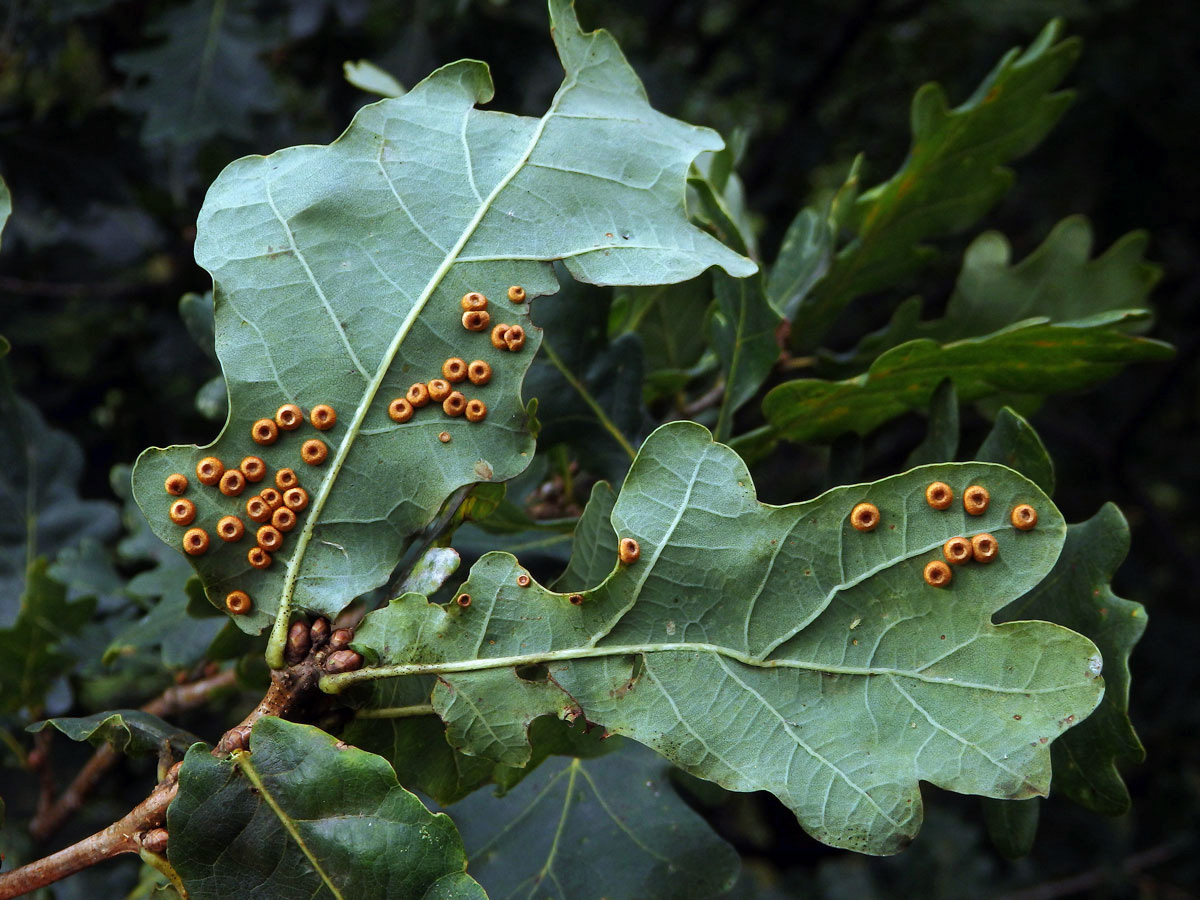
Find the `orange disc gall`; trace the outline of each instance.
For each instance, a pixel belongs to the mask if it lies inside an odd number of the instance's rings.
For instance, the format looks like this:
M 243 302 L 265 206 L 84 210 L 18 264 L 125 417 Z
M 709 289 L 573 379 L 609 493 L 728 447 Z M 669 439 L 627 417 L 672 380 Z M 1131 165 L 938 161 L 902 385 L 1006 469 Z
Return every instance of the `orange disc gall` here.
M 285 431 L 292 431 L 298 429 L 303 422 L 303 415 L 299 406 L 295 404 L 290 403 L 280 406 L 275 415 L 274 420 L 279 429 Z
M 313 426 L 319 430 L 324 431 L 329 430 L 335 426 L 337 421 L 337 414 L 333 407 L 327 404 L 320 404 L 313 407 L 310 413 L 310 421 Z
M 171 520 L 175 525 L 185 526 L 190 524 L 194 521 L 196 514 L 196 509 L 194 503 L 190 500 L 183 498 L 174 501 L 170 504 L 168 513 Z
M 514 303 L 523 303 L 526 298 L 526 292 L 524 288 L 517 285 L 509 286 L 507 293 L 508 299 Z
M 271 565 L 272 559 L 271 555 L 258 546 L 250 548 L 247 554 L 248 563 L 253 567 L 259 569 L 266 569 Z
M 248 613 L 252 607 L 252 600 L 246 592 L 239 590 L 235 590 L 228 593 L 224 603 L 229 611 L 235 615 L 242 615 Z
M 467 378 L 467 364 L 463 359 L 455 357 L 446 359 L 442 366 L 442 373 L 443 377 L 447 382 L 454 383 L 458 383 Z
M 165 479 L 164 486 L 167 493 L 173 496 L 179 496 L 185 493 L 189 484 L 187 477 L 180 473 L 173 473 Z
M 309 502 L 309 494 L 305 489 L 297 486 L 289 489 L 283 493 L 282 499 L 284 506 L 296 513 L 303 511 L 307 506 Z
M 1033 529 L 1037 525 L 1038 519 L 1038 514 L 1035 508 L 1029 504 L 1019 504 L 1013 508 L 1010 518 L 1012 525 L 1019 530 L 1026 531 Z
M 930 562 L 924 567 L 923 576 L 926 583 L 931 586 L 939 588 L 947 586 L 952 579 L 952 572 L 949 566 L 944 562 L 940 560 L 935 560 Z
M 634 538 L 624 538 L 619 542 L 618 553 L 620 562 L 625 565 L 629 565 L 637 561 L 640 557 L 640 545 Z
M 463 311 L 478 311 L 485 310 L 488 305 L 488 300 L 482 293 L 473 291 L 464 294 L 460 301 Z
M 260 457 L 254 456 L 247 456 L 240 463 L 239 468 L 242 473 L 248 482 L 255 483 L 259 482 L 265 477 L 266 471 L 266 466 L 264 461 Z
M 232 515 L 222 517 L 218 522 L 216 529 L 218 536 L 223 540 L 227 542 L 235 542 L 240 540 L 244 535 L 245 531 L 245 527 L 241 520 L 237 517 Z
M 196 556 L 204 554 L 208 550 L 210 543 L 210 539 L 208 533 L 201 528 L 195 527 L 188 530 L 184 535 L 182 545 L 185 552 L 189 555 Z
M 301 448 L 301 456 L 304 462 L 309 465 L 316 466 L 321 465 L 326 459 L 328 455 L 328 446 L 322 441 L 316 438 L 305 441 Z
M 225 470 L 224 465 L 220 459 L 212 456 L 201 459 L 196 466 L 196 471 L 197 479 L 203 484 L 210 486 L 217 484 Z
M 990 496 L 987 490 L 979 485 L 971 485 L 963 492 L 963 505 L 966 512 L 973 516 L 978 516 L 986 512 L 990 502 Z
M 471 422 L 478 422 L 483 420 L 487 414 L 487 407 L 482 401 L 476 398 L 472 398 L 471 400 L 467 401 L 464 412 L 466 419 Z
M 943 554 L 947 562 L 956 565 L 960 565 L 969 561 L 973 555 L 971 542 L 964 537 L 958 536 L 946 541 L 943 547 Z
M 406 422 L 412 418 L 414 411 L 413 405 L 406 398 L 395 398 L 390 403 L 388 407 L 388 412 L 389 418 L 398 423 L 402 423 Z
M 244 491 L 246 484 L 246 479 L 243 473 L 238 469 L 229 469 L 223 473 L 219 482 L 219 488 L 222 494 L 229 496 L 238 496 Z
M 971 541 L 974 561 L 981 563 L 989 563 L 997 557 L 999 551 L 998 542 L 992 534 L 982 533 L 973 537 Z
M 474 360 L 469 365 L 467 369 L 467 375 L 472 384 L 479 386 L 485 385 L 491 380 L 492 374 L 492 370 L 489 364 L 482 360 Z
M 271 525 L 279 531 L 285 533 L 290 531 L 297 525 L 297 517 L 294 511 L 285 506 L 281 506 L 273 512 L 271 520 Z
M 277 488 L 281 491 L 285 491 L 298 485 L 298 477 L 293 469 L 289 468 L 284 468 L 277 471 L 274 479 Z
M 270 517 L 272 511 L 271 507 L 267 504 L 261 496 L 256 495 L 248 499 L 245 507 L 247 515 L 252 521 L 259 523 L 266 522 Z
M 264 418 L 254 422 L 251 428 L 251 436 L 255 443 L 265 446 L 275 443 L 278 437 L 278 427 L 272 419 Z
M 272 512 L 282 504 L 282 493 L 273 488 L 266 488 L 260 492 L 260 497 Z
M 443 410 L 446 415 L 454 417 L 461 416 L 465 411 L 467 403 L 465 396 L 460 391 L 453 391 L 446 396 L 442 404 Z
M 943 482 L 936 481 L 928 485 L 925 492 L 925 497 L 928 505 L 937 510 L 945 510 L 950 506 L 953 500 L 953 492 L 949 485 Z
M 449 382 L 443 379 L 433 379 L 427 383 L 430 400 L 434 402 L 442 402 L 451 393 L 452 388 Z
M 282 546 L 283 540 L 283 536 L 281 532 L 272 525 L 263 525 L 256 531 L 256 540 L 259 547 L 265 551 L 270 552 L 275 552 Z
M 488 326 L 490 322 L 490 314 L 485 310 L 472 310 L 463 313 L 461 320 L 464 328 L 473 332 L 479 332 L 485 330 Z
M 880 522 L 880 511 L 874 504 L 867 502 L 861 502 L 853 507 L 850 516 L 850 520 L 853 527 L 860 532 L 868 532 L 874 530 Z

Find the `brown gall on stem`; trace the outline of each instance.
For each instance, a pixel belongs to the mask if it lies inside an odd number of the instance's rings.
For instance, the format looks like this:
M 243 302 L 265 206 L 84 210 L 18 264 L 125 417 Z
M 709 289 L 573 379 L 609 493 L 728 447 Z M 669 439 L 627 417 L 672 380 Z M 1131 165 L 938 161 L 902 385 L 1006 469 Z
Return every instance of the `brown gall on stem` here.
M 463 359 L 455 357 L 446 359 L 442 366 L 442 373 L 443 377 L 447 382 L 454 383 L 458 383 L 467 378 L 467 364 Z
M 853 507 L 850 516 L 850 520 L 853 527 L 860 532 L 866 532 L 873 531 L 878 525 L 881 519 L 879 510 L 874 504 L 867 502 L 861 502 Z
M 461 320 L 463 327 L 469 331 L 476 332 L 480 332 L 486 329 L 490 322 L 490 314 L 485 310 L 474 310 L 463 313 Z
M 217 484 L 225 470 L 224 465 L 220 459 L 211 456 L 201 459 L 196 466 L 196 474 L 197 478 L 202 484 L 210 486 Z
M 270 518 L 272 511 L 270 507 L 261 496 L 257 495 L 247 499 L 245 508 L 247 516 L 254 522 L 259 523 L 264 523 Z
M 325 661 L 324 668 L 326 672 L 333 674 L 354 671 L 362 667 L 363 657 L 355 651 L 347 649 L 343 649 L 332 652 Z
M 330 430 L 336 425 L 337 419 L 337 414 L 333 407 L 327 404 L 320 404 L 313 407 L 310 413 L 310 421 L 313 426 L 319 430 L 324 431 Z
M 346 649 L 350 644 L 353 639 L 353 630 L 348 628 L 338 628 L 330 635 L 329 645 L 332 650 L 339 650 Z
M 298 485 L 298 477 L 293 469 L 289 468 L 282 468 L 277 471 L 274 480 L 277 488 L 281 491 L 285 491 Z
M 303 487 L 292 487 L 283 493 L 282 498 L 284 506 L 296 513 L 303 511 L 307 506 L 309 502 L 309 494 Z
M 471 605 L 472 599 L 470 595 L 466 593 L 460 593 L 455 599 L 456 604 L 463 608 L 469 607 Z
M 949 485 L 943 482 L 936 481 L 928 485 L 925 492 L 925 497 L 928 505 L 937 510 L 945 510 L 950 506 L 953 500 L 953 492 Z
M 492 370 L 489 364 L 482 360 L 474 360 L 468 366 L 467 371 L 467 375 L 472 384 L 479 386 L 485 385 L 491 380 L 492 374 Z
M 186 492 L 189 483 L 187 477 L 181 473 L 174 473 L 165 478 L 164 487 L 167 493 L 173 496 L 180 496 Z
M 239 468 L 248 483 L 258 483 L 265 477 L 266 471 L 266 464 L 260 457 L 254 456 L 247 456 L 240 463 Z
M 1020 504 L 1013 508 L 1010 518 L 1012 524 L 1017 530 L 1026 531 L 1033 529 L 1037 525 L 1038 519 L 1038 514 L 1035 508 L 1028 504 Z
M 624 538 L 619 542 L 618 551 L 619 561 L 625 565 L 630 565 L 635 562 L 640 558 L 640 545 L 634 538 Z
M 259 496 L 272 512 L 282 504 L 282 493 L 273 488 L 266 488 L 261 491 Z
M 258 546 L 250 548 L 247 554 L 247 561 L 253 568 L 260 569 L 266 569 L 271 565 L 272 559 L 271 555 Z
M 389 403 L 388 410 L 388 414 L 390 419 L 398 423 L 403 423 L 409 421 L 412 417 L 414 413 L 414 408 L 410 401 L 404 398 L 395 398 Z
M 290 626 L 284 653 L 286 662 L 293 665 L 303 660 L 308 654 L 311 644 L 309 627 L 304 621 L 295 621 Z
M 305 441 L 301 448 L 301 457 L 306 464 L 313 466 L 317 466 L 323 464 L 328 455 L 328 447 L 322 440 L 313 438 Z
M 281 532 L 272 525 L 263 525 L 256 531 L 256 540 L 259 547 L 263 550 L 269 553 L 275 552 L 283 545 L 283 536 Z
M 209 535 L 201 528 L 190 528 L 184 535 L 182 545 L 184 550 L 188 555 L 195 556 L 202 555 L 208 550 L 210 543 Z
M 973 516 L 978 516 L 986 512 L 990 502 L 990 496 L 987 490 L 979 485 L 971 485 L 963 492 L 963 505 L 966 512 Z
M 313 648 L 319 648 L 325 645 L 328 641 L 330 637 L 331 628 L 329 620 L 319 616 L 310 626 L 310 637 Z
M 221 518 L 218 522 L 216 529 L 218 536 L 223 540 L 227 542 L 235 542 L 241 540 L 245 532 L 245 527 L 241 520 L 235 516 L 229 515 Z
M 478 311 L 485 310 L 488 305 L 488 301 L 485 295 L 479 292 L 468 292 L 460 299 L 461 306 L 464 311 Z
M 163 828 L 156 828 L 145 832 L 140 837 L 140 842 L 142 847 L 149 852 L 161 856 L 165 854 L 168 846 L 169 836 L 167 829 Z
M 246 479 L 243 473 L 238 469 L 229 469 L 223 473 L 219 482 L 219 490 L 226 496 L 238 496 L 244 491 L 246 484 Z
M 443 379 L 433 379 L 427 383 L 430 400 L 439 403 L 445 400 L 452 390 L 450 383 Z
M 175 524 L 181 526 L 186 526 L 191 524 L 194 520 L 196 516 L 196 509 L 194 503 L 190 500 L 182 498 L 172 502 L 169 507 L 168 514 L 171 521 Z
M 263 418 L 254 422 L 251 428 L 251 436 L 254 442 L 262 446 L 268 446 L 274 444 L 278 438 L 278 428 L 275 422 L 271 419 Z
M 516 577 L 516 582 L 519 587 L 526 588 L 530 586 L 532 580 L 528 574 L 522 573 Z
M 422 408 L 429 403 L 429 392 L 427 386 L 423 383 L 419 382 L 412 385 L 406 393 L 405 398 L 414 409 Z
M 969 561 L 973 554 L 971 543 L 964 537 L 958 536 L 946 541 L 943 547 L 943 554 L 947 562 L 956 565 L 961 565 Z
M 523 303 L 526 299 L 526 292 L 524 288 L 517 285 L 509 286 L 507 293 L 508 299 L 514 303 Z
M 983 533 L 974 536 L 971 540 L 974 561 L 981 563 L 989 563 L 997 557 L 999 549 L 997 541 L 993 535 L 987 533 Z
M 940 560 L 935 560 L 930 562 L 924 567 L 923 576 L 926 583 L 931 586 L 937 588 L 947 587 L 952 579 L 952 572 L 949 566 L 944 562 Z
M 487 412 L 486 404 L 477 398 L 473 398 L 467 401 L 464 412 L 465 418 L 471 422 L 478 422 L 486 418 Z
M 225 604 L 228 611 L 235 615 L 243 615 L 249 612 L 252 608 L 252 602 L 250 597 L 245 591 L 239 590 L 233 590 L 226 595 Z
M 451 440 L 451 436 L 449 432 L 443 431 L 438 434 L 438 440 L 445 444 L 449 443 Z
M 284 533 L 289 532 L 294 529 L 297 523 L 297 518 L 295 512 L 285 506 L 281 506 L 272 513 L 271 525 L 279 531 Z
M 229 731 L 222 739 L 221 743 L 229 753 L 237 751 L 245 751 L 249 746 L 252 725 L 239 725 Z
M 460 391 L 452 391 L 447 395 L 442 403 L 442 407 L 445 414 L 452 417 L 457 417 L 464 414 L 467 403 L 465 396 Z

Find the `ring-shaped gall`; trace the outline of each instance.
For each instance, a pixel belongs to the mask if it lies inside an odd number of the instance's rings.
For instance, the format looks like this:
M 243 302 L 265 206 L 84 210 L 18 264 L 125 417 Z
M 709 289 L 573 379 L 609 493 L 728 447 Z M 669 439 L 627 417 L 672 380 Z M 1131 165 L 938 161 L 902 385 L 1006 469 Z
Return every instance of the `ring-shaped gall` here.
M 225 470 L 224 465 L 220 459 L 215 457 L 210 456 L 202 459 L 196 464 L 196 474 L 197 478 L 202 484 L 210 486 L 217 484 Z
M 879 508 L 872 503 L 866 502 L 860 502 L 853 507 L 850 516 L 850 520 L 853 527 L 860 532 L 871 532 L 878 526 L 881 518 Z
M 924 568 L 923 573 L 923 577 L 926 583 L 932 587 L 941 588 L 947 586 L 952 579 L 952 572 L 949 566 L 944 562 L 940 560 L 932 560 Z
M 963 492 L 963 505 L 966 512 L 973 516 L 982 515 L 988 508 L 990 501 L 989 492 L 983 487 L 979 485 L 971 485 Z

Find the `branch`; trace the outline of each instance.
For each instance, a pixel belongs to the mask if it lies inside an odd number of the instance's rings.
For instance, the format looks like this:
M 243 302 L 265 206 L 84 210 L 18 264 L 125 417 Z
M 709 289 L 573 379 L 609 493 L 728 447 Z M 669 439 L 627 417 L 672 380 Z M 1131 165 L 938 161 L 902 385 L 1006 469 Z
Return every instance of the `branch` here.
M 319 710 L 306 709 L 315 700 L 329 702 L 316 688 L 321 673 L 336 674 L 359 668 L 363 658 L 348 647 L 353 635 L 349 628 L 332 631 L 328 620 L 319 618 L 311 626 L 297 621 L 290 628 L 284 656 L 291 667 L 273 671 L 267 694 L 240 723 L 225 733 L 211 753 L 216 757 L 247 748 L 252 725 L 263 716 L 293 716 L 298 713 L 310 714 Z M 0 900 L 10 900 L 52 883 L 91 866 L 124 853 L 164 854 L 169 836 L 164 828 L 167 809 L 177 792 L 181 762 L 175 764 L 147 798 L 122 819 L 99 832 L 49 856 L 0 875 Z M 200 702 L 213 687 L 210 680 L 172 688 L 146 706 L 149 710 L 169 711 L 175 703 Z
M 40 809 L 31 822 L 29 829 L 32 838 L 39 843 L 46 841 L 69 819 L 76 813 L 109 770 L 121 759 L 121 755 L 107 742 L 97 749 L 57 800 Z M 232 668 L 206 678 L 187 684 L 173 686 L 141 707 L 142 711 L 164 718 L 180 711 L 201 705 L 207 701 L 214 692 L 236 684 L 236 673 Z
M 178 787 L 176 767 L 153 791 L 150 796 L 124 817 L 101 831 L 53 854 L 6 873 L 0 874 L 0 900 L 9 900 L 48 885 L 102 861 L 126 853 L 139 853 L 145 835 L 164 824 L 167 808 L 176 795 Z

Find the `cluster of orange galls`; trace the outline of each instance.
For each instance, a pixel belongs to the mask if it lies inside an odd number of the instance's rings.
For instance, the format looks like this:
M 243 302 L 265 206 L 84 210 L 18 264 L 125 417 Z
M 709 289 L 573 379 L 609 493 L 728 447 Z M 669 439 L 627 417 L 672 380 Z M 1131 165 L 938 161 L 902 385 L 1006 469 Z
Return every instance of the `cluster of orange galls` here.
M 260 526 L 256 532 L 256 545 L 247 552 L 247 560 L 253 568 L 264 569 L 271 565 L 272 554 L 282 547 L 284 534 L 297 527 L 299 514 L 309 505 L 309 493 L 301 486 L 296 470 L 281 467 L 274 475 L 275 487 L 267 487 L 245 501 L 246 517 Z M 211 456 L 200 459 L 195 468 L 196 479 L 203 485 L 214 486 L 226 497 L 240 497 L 249 485 L 261 482 L 267 475 L 267 464 L 259 456 L 246 456 L 236 468 L 227 468 L 219 458 Z M 303 411 L 296 404 L 285 404 L 278 409 L 273 419 L 259 419 L 251 426 L 251 438 L 260 445 L 274 445 L 282 432 L 295 431 L 304 421 Z M 189 488 L 189 480 L 183 473 L 173 473 L 166 478 L 164 486 L 167 493 L 177 498 L 170 504 L 168 515 L 172 522 L 182 527 L 191 526 L 196 516 L 195 503 L 182 496 Z M 211 543 L 209 533 L 200 527 L 192 526 L 183 534 L 182 547 L 187 554 L 197 556 L 206 553 Z M 235 543 L 242 539 L 246 531 L 246 524 L 237 515 L 225 515 L 216 524 L 216 533 L 224 542 Z M 313 438 L 304 442 L 300 451 L 301 461 L 314 466 L 321 465 L 328 456 L 328 447 L 323 440 Z M 327 431 L 336 425 L 337 415 L 331 406 L 320 404 L 309 412 L 309 421 L 318 430 Z M 233 614 L 246 614 L 252 607 L 252 600 L 245 591 L 233 590 L 226 596 L 226 606 Z
M 409 422 L 416 410 L 433 402 L 441 404 L 444 413 L 451 417 L 464 416 L 469 422 L 481 422 L 487 415 L 486 403 L 477 398 L 468 399 L 454 386 L 468 380 L 474 385 L 482 387 L 490 382 L 492 375 L 491 366 L 485 361 L 477 359 L 469 363 L 457 356 L 444 360 L 441 369 L 441 377 L 425 382 L 414 383 L 403 396 L 393 399 L 388 406 L 388 415 L 395 423 Z M 485 330 L 491 323 L 487 297 L 480 292 L 470 291 L 461 298 L 463 327 L 469 331 L 479 332 Z M 516 352 L 523 348 L 526 338 L 524 329 L 520 326 L 501 323 L 491 329 L 491 343 L 498 349 Z M 506 294 L 513 303 L 523 303 L 526 298 L 525 289 L 519 286 L 510 286 Z M 449 438 L 444 431 L 440 437 L 445 443 Z
M 954 576 L 950 565 L 962 565 L 972 560 L 978 563 L 988 564 L 998 556 L 999 546 L 997 539 L 989 533 L 981 533 L 970 539 L 957 535 L 944 543 L 942 551 L 945 561 L 938 559 L 930 561 L 923 569 L 925 583 L 934 587 L 946 587 Z M 882 519 L 877 505 L 867 502 L 861 502 L 854 506 L 850 514 L 851 525 L 857 530 L 863 532 L 873 531 Z M 969 515 L 978 516 L 986 512 L 990 503 L 990 493 L 982 485 L 971 485 L 964 491 L 962 500 L 964 509 Z M 953 501 L 953 490 L 945 482 L 935 481 L 928 485 L 925 492 L 925 498 L 929 506 L 939 511 L 948 509 Z M 1015 506 L 1010 513 L 1010 521 L 1014 528 L 1024 531 L 1032 530 L 1038 522 L 1038 513 L 1032 505 L 1023 503 Z

